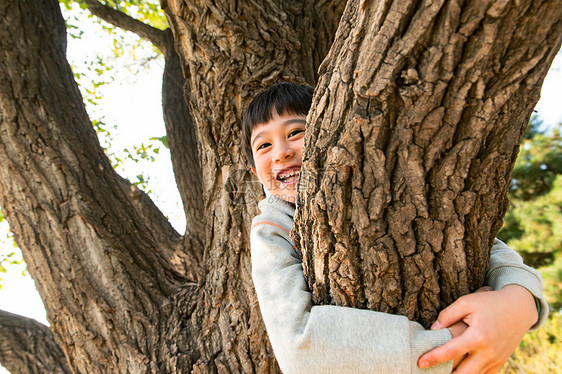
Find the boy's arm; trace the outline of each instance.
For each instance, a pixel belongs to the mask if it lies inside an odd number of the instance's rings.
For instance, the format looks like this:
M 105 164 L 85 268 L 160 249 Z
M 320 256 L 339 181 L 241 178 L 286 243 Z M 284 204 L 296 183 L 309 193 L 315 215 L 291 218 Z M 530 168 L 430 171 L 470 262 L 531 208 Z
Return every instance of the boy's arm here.
M 490 267 L 486 274 L 486 279 L 485 283 L 490 286 L 495 290 L 499 290 L 508 285 L 513 284 L 521 286 L 530 292 L 536 300 L 538 311 L 538 320 L 529 331 L 534 331 L 540 328 L 548 318 L 549 310 L 548 304 L 542 295 L 543 289 L 543 281 L 540 273 L 536 270 L 524 264 L 520 255 L 498 239 L 495 239 L 494 244 L 491 250 Z
M 448 330 L 426 331 L 417 323 L 409 321 L 406 317 L 358 309 L 332 306 L 312 306 L 311 296 L 304 278 L 301 262 L 282 229 L 268 224 L 262 224 L 253 228 L 251 236 L 252 258 L 252 273 L 261 311 L 275 355 L 283 372 L 287 374 L 295 372 L 326 373 L 451 373 L 452 361 L 424 370 L 417 368 L 417 359 L 421 354 L 450 340 L 451 336 Z
M 478 372 L 483 368 L 488 368 L 493 372 L 498 371 L 520 342 L 526 331 L 538 329 L 548 316 L 548 306 L 542 295 L 543 279 L 537 271 L 523 264 L 521 257 L 503 243 L 496 239 L 491 252 L 490 267 L 486 275 L 486 283 L 497 291 L 482 293 L 476 293 L 463 296 L 442 311 L 437 319 L 441 327 L 447 327 L 459 320 L 469 324 L 468 328 L 458 337 L 420 357 L 420 366 L 432 365 L 466 353 L 466 357 L 456 369 L 455 373 L 467 373 Z

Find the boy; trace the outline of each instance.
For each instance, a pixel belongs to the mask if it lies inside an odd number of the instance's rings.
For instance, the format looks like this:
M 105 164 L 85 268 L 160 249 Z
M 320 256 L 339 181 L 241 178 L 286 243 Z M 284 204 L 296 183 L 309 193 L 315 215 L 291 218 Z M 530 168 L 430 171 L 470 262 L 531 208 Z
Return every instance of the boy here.
M 271 87 L 254 98 L 244 115 L 243 134 L 245 150 L 254 172 L 264 187 L 267 197 L 259 203 L 261 214 L 253 220 L 251 236 L 252 275 L 263 319 L 278 362 L 284 373 L 422 373 L 450 373 L 453 367 L 452 359 L 457 357 L 455 373 L 493 372 L 498 370 L 518 344 L 524 334 L 530 327 L 537 328 L 542 324 L 548 313 L 547 303 L 541 297 L 543 280 L 536 271 L 524 265 L 517 254 L 497 240 L 492 250 L 490 269 L 487 274 L 487 284 L 499 291 L 479 292 L 462 297 L 443 311 L 430 331 L 426 331 L 418 323 L 409 321 L 406 317 L 371 311 L 334 306 L 313 306 L 304 276 L 300 259 L 289 236 L 293 223 L 298 180 L 302 161 L 302 150 L 307 114 L 310 109 L 313 91 L 310 87 L 289 83 L 282 83 Z M 534 300 L 540 301 L 539 314 Z

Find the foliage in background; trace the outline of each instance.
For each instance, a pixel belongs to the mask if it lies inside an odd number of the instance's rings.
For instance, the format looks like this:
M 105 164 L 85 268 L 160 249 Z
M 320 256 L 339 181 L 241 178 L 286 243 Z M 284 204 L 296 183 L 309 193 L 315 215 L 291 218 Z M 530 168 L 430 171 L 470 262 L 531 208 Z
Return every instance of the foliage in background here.
M 75 0 L 59 0 L 66 24 L 69 41 L 82 39 L 85 34 L 85 29 L 90 28 L 109 36 L 107 53 L 103 55 L 81 55 L 81 61 L 71 61 L 76 80 L 88 107 L 97 105 L 101 94 L 99 89 L 103 86 L 113 82 L 117 70 L 122 75 L 124 66 L 133 78 L 140 70 L 146 68 L 151 60 L 160 58 L 161 54 L 151 43 L 144 40 L 133 33 L 124 31 L 96 17 L 92 16 L 84 2 Z M 111 1 L 99 1 L 112 8 L 120 11 L 155 28 L 164 29 L 169 27 L 164 14 L 157 0 Z
M 562 150 L 561 130 L 562 123 L 543 131 L 539 119 L 533 116 L 528 130 L 525 135 L 513 173 L 510 194 L 511 206 L 504 220 L 504 226 L 497 236 L 520 253 L 526 262 L 541 272 L 545 285 L 544 294 L 551 308 L 550 318 L 539 331 L 527 334 L 515 353 L 501 371 L 505 374 L 532 373 L 562 373 L 562 356 L 560 352 L 562 332 Z
M 11 270 L 16 266 L 23 276 L 27 275 L 27 268 L 22 256 L 21 252 L 13 240 L 13 235 L 9 230 L 8 224 L 3 215 L 2 211 L 0 209 L 0 290 L 2 287 L 2 274 L 7 272 L 6 266 L 10 266 Z
M 556 311 L 562 307 L 561 275 L 562 271 L 562 142 L 561 134 L 562 124 L 552 127 L 546 131 L 540 131 L 541 123 L 534 117 L 531 121 L 530 130 L 523 141 L 520 153 L 514 168 L 510 193 L 511 206 L 504 220 L 504 226 L 497 236 L 520 253 L 527 264 L 540 270 L 545 282 L 545 294 L 549 303 Z
M 114 82 L 114 77 L 118 76 L 125 81 L 135 81 L 142 69 L 149 69 L 151 62 L 163 63 L 163 56 L 152 44 L 133 33 L 124 31 L 90 14 L 84 2 L 77 0 L 59 0 L 67 27 L 69 43 L 86 37 L 85 25 L 99 33 L 108 35 L 107 46 L 103 55 L 98 54 L 82 53 L 79 60 L 68 56 L 77 83 L 84 99 L 85 104 L 101 144 L 115 169 L 133 184 L 146 192 L 151 192 L 148 173 L 139 172 L 128 175 L 126 171 L 131 162 L 137 164 L 141 162 L 154 162 L 162 146 L 167 148 L 166 137 L 164 136 L 150 138 L 140 144 L 120 149 L 111 145 L 114 139 L 113 135 L 119 124 L 107 122 L 99 103 L 103 95 L 105 86 Z M 118 1 L 107 0 L 99 2 L 158 29 L 165 29 L 169 27 L 164 13 L 161 9 L 158 0 L 140 0 Z
M 142 22 L 150 25 L 153 27 L 161 29 L 165 29 L 169 27 L 164 13 L 161 8 L 158 0 L 120 0 L 116 1 L 112 0 L 98 0 L 99 2 L 112 8 L 120 11 Z M 88 8 L 83 1 L 77 0 L 58 0 L 66 9 L 71 10 L 75 3 L 81 8 L 85 10 Z
M 142 22 L 151 26 L 162 30 L 169 27 L 167 20 L 158 0 L 98 0 L 98 2 L 128 15 Z M 82 0 L 58 0 L 64 10 L 75 10 L 77 6 L 83 10 L 87 10 L 87 5 Z M 70 32 L 74 31 L 72 35 L 80 34 L 80 27 L 74 25 L 71 21 L 78 21 L 78 18 L 67 18 L 66 22 L 71 24 L 71 28 Z M 105 24 L 108 30 L 114 30 L 113 25 Z M 94 17 L 98 23 L 104 22 Z
M 557 374 L 562 373 L 562 361 L 560 353 L 562 330 L 562 315 L 559 311 L 552 314 L 547 323 L 538 331 L 532 333 L 528 333 L 514 354 L 503 367 L 500 373 L 505 374 L 520 374 L 524 373 L 543 374 Z

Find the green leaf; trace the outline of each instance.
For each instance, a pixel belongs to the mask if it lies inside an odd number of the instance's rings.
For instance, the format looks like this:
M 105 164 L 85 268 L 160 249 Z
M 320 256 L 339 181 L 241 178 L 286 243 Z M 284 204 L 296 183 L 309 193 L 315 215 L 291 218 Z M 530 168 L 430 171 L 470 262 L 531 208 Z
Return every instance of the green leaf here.
M 160 137 L 153 137 L 149 139 L 155 141 L 160 141 L 166 148 L 170 148 L 168 146 L 167 139 L 167 135 Z

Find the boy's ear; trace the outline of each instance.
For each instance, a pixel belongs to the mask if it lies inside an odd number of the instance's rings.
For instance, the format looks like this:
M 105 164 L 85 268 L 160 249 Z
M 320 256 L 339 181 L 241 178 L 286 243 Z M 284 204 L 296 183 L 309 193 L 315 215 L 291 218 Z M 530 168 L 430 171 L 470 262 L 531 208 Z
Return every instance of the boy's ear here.
M 255 176 L 256 175 L 257 177 L 257 172 L 255 167 L 251 167 L 251 169 Z

